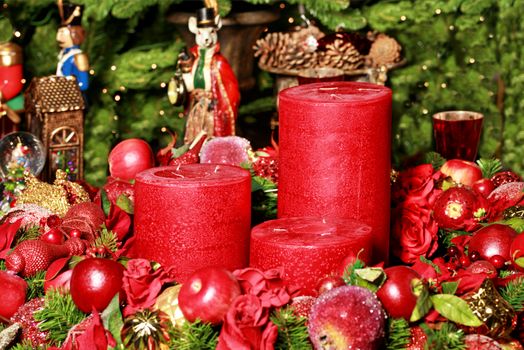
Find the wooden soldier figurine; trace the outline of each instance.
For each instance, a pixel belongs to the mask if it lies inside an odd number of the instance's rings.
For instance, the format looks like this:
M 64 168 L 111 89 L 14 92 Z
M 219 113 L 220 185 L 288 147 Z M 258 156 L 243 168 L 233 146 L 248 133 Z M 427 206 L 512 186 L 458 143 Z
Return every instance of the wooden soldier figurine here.
M 89 72 L 89 64 L 87 55 L 83 53 L 79 46 L 84 40 L 85 32 L 81 24 L 83 6 L 67 3 L 63 3 L 59 0 L 58 7 L 61 18 L 61 25 L 57 32 L 56 39 L 59 45 L 62 49 L 58 57 L 59 61 L 57 65 L 56 76 L 74 76 L 77 80 L 80 89 L 83 93 L 89 88 Z

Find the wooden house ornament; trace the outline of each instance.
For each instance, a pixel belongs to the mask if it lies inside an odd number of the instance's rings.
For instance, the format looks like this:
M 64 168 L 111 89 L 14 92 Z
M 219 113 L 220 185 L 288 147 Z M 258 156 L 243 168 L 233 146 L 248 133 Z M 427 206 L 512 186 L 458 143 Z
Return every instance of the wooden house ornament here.
M 84 115 L 85 104 L 82 94 L 74 77 L 47 76 L 47 77 L 33 78 L 25 94 L 25 104 L 27 127 L 33 134 L 40 138 L 47 152 L 46 166 L 42 174 L 43 180 L 53 181 L 57 170 L 61 169 L 66 172 L 68 180 L 75 181 L 83 178 Z

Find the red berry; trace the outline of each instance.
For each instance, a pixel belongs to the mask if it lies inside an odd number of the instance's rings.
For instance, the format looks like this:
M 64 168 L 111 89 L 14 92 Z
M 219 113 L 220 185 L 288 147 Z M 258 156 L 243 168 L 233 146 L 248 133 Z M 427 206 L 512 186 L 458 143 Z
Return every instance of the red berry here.
M 52 215 L 47 218 L 47 226 L 51 228 L 57 227 L 57 226 L 61 224 L 62 221 L 61 218 L 56 215 Z
M 345 282 L 340 276 L 327 276 L 321 279 L 320 279 L 317 285 L 318 295 L 320 295 L 330 290 L 347 284 Z
M 459 253 L 459 251 L 457 247 L 456 246 L 452 246 L 448 248 L 448 253 L 450 257 L 457 257 L 457 256 Z
M 73 238 L 81 238 L 81 234 L 82 234 L 80 230 L 76 229 L 72 229 L 69 233 L 70 237 Z
M 465 255 L 464 255 L 459 258 L 459 262 L 461 266 L 465 267 L 469 266 L 471 262 L 469 258 Z
M 489 261 L 497 270 L 502 269 L 505 265 L 506 260 L 503 256 L 499 255 L 493 255 L 489 260 Z
M 50 230 L 40 236 L 40 239 L 45 242 L 48 243 L 59 245 L 64 243 L 64 236 L 62 232 L 56 228 L 51 228 Z
M 473 251 L 469 253 L 469 257 L 472 262 L 477 261 L 481 258 L 480 253 L 477 251 Z

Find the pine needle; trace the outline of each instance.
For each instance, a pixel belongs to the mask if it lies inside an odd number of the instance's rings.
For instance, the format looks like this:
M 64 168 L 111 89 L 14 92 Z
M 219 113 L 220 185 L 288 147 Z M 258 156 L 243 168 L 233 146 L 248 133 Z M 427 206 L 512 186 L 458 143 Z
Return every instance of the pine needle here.
M 388 321 L 388 333 L 386 349 L 389 350 L 396 350 L 405 349 L 410 342 L 411 338 L 411 333 L 410 329 L 409 324 L 405 319 L 401 318 L 397 319 L 391 317 Z
M 424 156 L 423 162 L 426 164 L 432 164 L 433 168 L 435 169 L 439 169 L 446 161 L 446 159 L 436 152 L 427 152 Z
M 524 277 L 520 277 L 510 281 L 500 292 L 501 296 L 511 305 L 516 312 L 520 312 L 524 310 Z
M 273 323 L 278 327 L 278 337 L 275 346 L 275 350 L 301 350 L 312 349 L 312 346 L 309 340 L 308 330 L 306 324 L 307 318 L 296 316 L 293 312 L 291 308 L 287 307 L 275 311 L 270 318 Z
M 90 245 L 94 248 L 101 247 L 103 247 L 114 253 L 118 250 L 118 238 L 116 234 L 112 231 L 108 230 L 105 225 L 102 225 L 102 229 L 99 237 L 97 237 L 93 243 Z
M 41 234 L 39 226 L 31 226 L 24 228 L 20 228 L 17 233 L 15 238 L 15 242 L 13 245 L 14 247 L 23 241 L 28 240 L 37 239 L 39 238 Z
M 210 325 L 197 321 L 193 323 L 186 322 L 179 328 L 173 328 L 171 336 L 170 349 L 183 350 L 192 350 L 196 349 L 203 350 L 215 350 L 218 340 L 219 331 Z
M 48 338 L 52 343 L 52 344 L 59 345 L 66 339 L 68 332 L 73 326 L 79 323 L 88 316 L 78 309 L 73 301 L 70 293 L 65 293 L 55 289 L 49 289 L 45 295 L 44 308 L 35 312 L 34 317 L 36 321 L 41 321 L 38 327 L 43 331 L 49 331 Z
M 491 159 L 486 159 L 482 158 L 478 160 L 477 159 L 477 163 L 481 169 L 483 177 L 486 178 L 490 178 L 496 173 L 502 170 L 502 164 L 500 160 L 495 158 Z
M 465 339 L 465 335 L 463 330 L 457 328 L 454 324 L 447 322 L 448 323 L 443 323 L 440 329 L 431 329 L 424 323 L 420 325 L 426 334 L 427 338 L 427 348 L 437 350 L 466 350 Z
M 25 279 L 28 284 L 28 286 L 26 300 L 30 300 L 35 298 L 44 296 L 44 287 L 45 277 L 46 271 L 39 271 L 34 275 Z

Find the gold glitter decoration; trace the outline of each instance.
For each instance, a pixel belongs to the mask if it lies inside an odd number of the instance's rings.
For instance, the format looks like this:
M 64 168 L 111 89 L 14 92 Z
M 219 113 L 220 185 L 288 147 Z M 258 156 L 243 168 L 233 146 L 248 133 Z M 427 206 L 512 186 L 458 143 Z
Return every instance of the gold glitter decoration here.
M 67 176 L 65 172 L 57 169 L 54 184 L 50 184 L 39 180 L 32 175 L 25 176 L 26 189 L 17 197 L 17 204 L 35 204 L 48 209 L 52 212 L 60 216 L 64 216 L 71 206 L 78 203 L 89 201 L 89 194 L 83 189 L 81 185 L 66 180 Z
M 499 294 L 492 280 L 487 277 L 476 292 L 472 292 L 465 295 L 464 299 L 468 304 L 473 313 L 485 324 L 470 331 L 483 334 L 495 338 L 507 337 L 512 332 L 516 325 L 517 316 L 515 312 L 508 302 Z
M 183 325 L 186 321 L 178 303 L 178 296 L 182 285 L 180 284 L 168 288 L 159 295 L 155 304 L 155 308 L 164 312 L 168 315 L 172 323 L 175 327 L 179 327 Z

